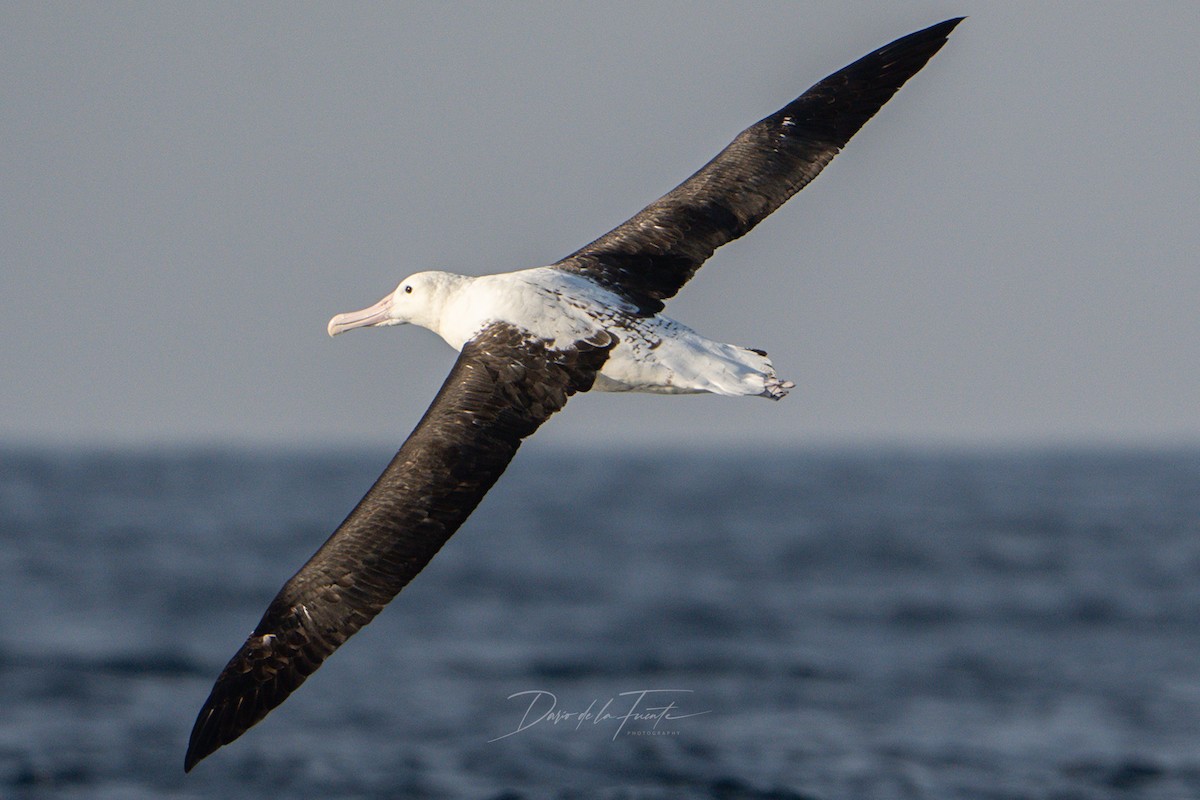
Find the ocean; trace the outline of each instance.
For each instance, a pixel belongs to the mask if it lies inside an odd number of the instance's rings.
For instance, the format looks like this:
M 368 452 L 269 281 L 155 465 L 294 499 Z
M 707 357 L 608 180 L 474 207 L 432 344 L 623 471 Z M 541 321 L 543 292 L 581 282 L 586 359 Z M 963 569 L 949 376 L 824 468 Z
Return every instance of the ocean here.
M 184 775 L 187 734 L 214 680 L 279 588 L 338 524 L 390 458 L 391 452 L 234 451 L 84 452 L 26 449 L 0 455 L 0 798 L 532 798 L 895 799 L 906 798 L 1196 798 L 1200 790 L 1200 451 L 1107 450 L 702 452 L 555 452 L 528 446 L 470 521 L 397 599 L 261 724 Z

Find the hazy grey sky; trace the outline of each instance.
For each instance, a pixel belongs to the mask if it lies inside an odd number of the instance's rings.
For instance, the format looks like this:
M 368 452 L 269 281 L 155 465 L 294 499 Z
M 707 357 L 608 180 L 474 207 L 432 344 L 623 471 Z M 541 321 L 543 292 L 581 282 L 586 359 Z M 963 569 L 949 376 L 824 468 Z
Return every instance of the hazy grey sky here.
M 711 337 L 766 349 L 797 389 L 785 400 L 596 395 L 577 398 L 537 436 L 543 443 L 756 441 L 824 442 L 1200 441 L 1200 74 L 1200 4 L 915 2 L 639 3 L 595 4 L 4 4 L 0 9 L 0 337 L 0 441 L 399 443 L 426 407 L 452 364 L 453 352 L 429 332 L 409 327 L 326 336 L 328 317 L 375 302 L 409 272 L 436 267 L 475 274 L 551 263 L 617 224 L 689 175 L 741 130 L 828 74 L 890 40 L 950 16 L 970 14 L 945 49 L 894 98 L 817 180 L 745 239 L 719 251 L 667 311 Z

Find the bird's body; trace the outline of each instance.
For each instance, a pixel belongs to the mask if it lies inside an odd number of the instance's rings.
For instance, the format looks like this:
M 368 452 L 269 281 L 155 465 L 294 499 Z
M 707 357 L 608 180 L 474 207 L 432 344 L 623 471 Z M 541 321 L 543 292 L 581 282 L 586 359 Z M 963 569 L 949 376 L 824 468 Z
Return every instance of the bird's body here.
M 413 323 L 433 330 L 461 353 L 435 400 L 382 475 L 321 548 L 278 592 L 256 627 L 221 673 L 195 723 L 185 759 L 185 769 L 241 735 L 285 699 L 348 638 L 369 622 L 425 565 L 473 511 L 510 462 L 520 444 L 576 393 L 590 390 L 782 396 L 792 384 L 779 381 L 766 353 L 710 340 L 662 314 L 666 300 L 675 295 L 717 247 L 743 235 L 818 175 L 857 131 L 941 48 L 959 20 L 954 18 L 896 40 L 823 79 L 780 110 L 746 129 L 697 173 L 615 229 L 551 266 L 477 277 L 440 272 L 417 272 L 376 305 L 332 319 L 328 332 Z
M 617 339 L 592 387 L 594 391 L 624 392 L 631 391 L 664 394 L 709 393 L 731 396 L 759 395 L 779 400 L 793 384 L 779 380 L 770 361 L 763 352 L 711 340 L 661 313 L 643 313 L 632 303 L 588 277 L 546 267 L 474 277 L 444 272 L 421 272 L 407 278 L 390 297 L 381 302 L 406 315 L 405 321 L 430 329 L 458 351 L 493 322 L 513 324 L 554 349 L 605 332 Z M 335 316 L 328 327 L 332 334 L 358 325 L 352 314 Z

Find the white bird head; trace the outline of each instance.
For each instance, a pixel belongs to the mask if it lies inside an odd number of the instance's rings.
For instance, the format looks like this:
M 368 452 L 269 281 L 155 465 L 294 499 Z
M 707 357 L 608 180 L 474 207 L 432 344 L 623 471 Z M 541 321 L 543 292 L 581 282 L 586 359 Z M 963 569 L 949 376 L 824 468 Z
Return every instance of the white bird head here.
M 328 334 L 333 336 L 353 328 L 391 326 L 411 323 L 434 330 L 438 329 L 444 306 L 450 292 L 462 282 L 463 276 L 437 271 L 415 273 L 402 281 L 394 291 L 372 306 L 361 310 L 335 315 L 328 324 Z

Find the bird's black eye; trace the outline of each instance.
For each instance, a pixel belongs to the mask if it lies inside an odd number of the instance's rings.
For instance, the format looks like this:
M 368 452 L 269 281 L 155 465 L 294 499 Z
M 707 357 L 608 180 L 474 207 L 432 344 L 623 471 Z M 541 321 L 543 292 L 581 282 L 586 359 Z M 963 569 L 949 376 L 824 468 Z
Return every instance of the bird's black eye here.
M 407 294 L 411 294 L 414 288 L 410 285 L 406 285 L 404 288 L 404 292 Z

